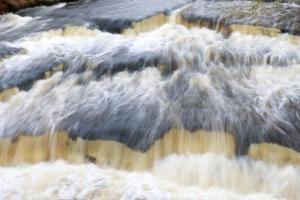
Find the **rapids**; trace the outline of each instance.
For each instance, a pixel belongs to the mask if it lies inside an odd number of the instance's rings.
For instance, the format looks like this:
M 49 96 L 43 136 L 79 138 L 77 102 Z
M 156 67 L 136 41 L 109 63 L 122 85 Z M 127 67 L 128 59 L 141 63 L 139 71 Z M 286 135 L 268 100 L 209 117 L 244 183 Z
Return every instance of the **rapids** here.
M 217 199 L 297 199 L 300 195 L 300 41 L 300 17 L 294 13 L 300 12 L 300 5 L 295 1 L 271 2 L 190 0 L 119 1 L 82 0 L 73 2 L 29 8 L 0 16 L 0 199 Z M 232 7 L 240 8 L 233 12 Z
M 84 164 L 74 165 L 68 164 L 62 161 L 57 161 L 53 163 L 44 163 L 28 166 L 24 166 L 13 168 L 0 168 L 0 198 L 3 199 L 148 199 L 227 199 L 278 199 L 283 196 L 287 199 L 297 199 L 300 185 L 299 169 L 290 166 L 282 168 L 260 162 L 253 162 L 249 160 L 231 160 L 221 155 L 207 154 L 203 155 L 194 155 L 184 156 L 172 155 L 157 163 L 155 168 L 148 172 L 129 172 L 107 168 L 99 168 L 92 164 Z

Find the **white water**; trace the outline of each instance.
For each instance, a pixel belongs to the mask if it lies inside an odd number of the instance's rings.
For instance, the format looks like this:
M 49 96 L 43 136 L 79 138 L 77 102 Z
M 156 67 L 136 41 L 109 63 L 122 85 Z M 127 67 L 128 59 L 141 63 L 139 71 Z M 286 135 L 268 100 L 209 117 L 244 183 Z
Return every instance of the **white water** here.
M 0 199 L 69 199 L 121 199 L 125 200 L 142 199 L 186 199 L 190 200 L 195 199 L 288 199 L 297 199 L 299 194 L 298 189 L 300 185 L 299 169 L 291 166 L 281 168 L 261 162 L 251 161 L 246 159 L 238 160 L 231 160 L 221 155 L 207 154 L 202 155 L 195 155 L 183 156 L 173 155 L 161 161 L 159 161 L 153 171 L 143 173 L 139 172 L 129 172 L 105 168 L 100 168 L 92 164 L 71 165 L 61 161 L 57 161 L 53 163 L 42 163 L 34 165 L 9 168 L 0 168 Z

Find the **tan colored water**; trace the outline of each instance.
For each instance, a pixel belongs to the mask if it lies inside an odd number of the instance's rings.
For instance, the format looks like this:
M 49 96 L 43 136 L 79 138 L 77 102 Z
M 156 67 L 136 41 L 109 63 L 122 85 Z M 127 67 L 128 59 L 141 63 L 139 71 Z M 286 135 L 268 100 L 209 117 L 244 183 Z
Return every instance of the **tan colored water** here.
M 86 161 L 91 161 L 96 163 L 101 166 L 106 165 L 120 169 L 133 170 L 143 170 L 150 169 L 156 161 L 174 153 L 183 154 L 213 152 L 224 153 L 231 157 L 235 155 L 235 142 L 233 137 L 228 134 L 199 131 L 192 133 L 181 130 L 172 130 L 161 139 L 156 141 L 146 153 L 135 151 L 118 142 L 98 140 L 92 141 L 84 140 L 79 138 L 75 140 L 68 138 L 67 134 L 62 132 L 50 135 L 48 134 L 40 136 L 19 136 L 13 141 L 6 139 L 0 140 L 2 148 L 0 149 L 1 157 L 0 163 L 4 164 L 13 165 L 25 163 L 33 163 L 50 160 L 63 159 L 73 163 L 82 163 Z

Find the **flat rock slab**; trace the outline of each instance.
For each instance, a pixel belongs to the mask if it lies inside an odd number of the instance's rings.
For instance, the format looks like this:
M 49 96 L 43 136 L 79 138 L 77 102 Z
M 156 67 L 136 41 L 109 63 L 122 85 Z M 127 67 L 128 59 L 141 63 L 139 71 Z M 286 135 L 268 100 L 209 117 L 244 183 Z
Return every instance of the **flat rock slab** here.
M 25 36 L 31 33 L 44 31 L 62 28 L 68 25 L 79 26 L 85 26 L 99 29 L 105 31 L 117 33 L 121 32 L 123 29 L 131 27 L 134 22 L 137 22 L 155 15 L 161 13 L 169 12 L 190 2 L 192 0 L 154 0 L 150 1 L 136 0 L 104 0 L 100 1 L 81 1 L 47 7 L 36 7 L 23 10 L 16 14 L 26 17 L 32 17 L 31 22 L 15 30 L 14 28 L 11 32 L 0 33 L 0 40 L 12 41 Z M 0 16 L 0 27 L 2 21 Z
M 192 3 L 192 5 L 185 9 L 182 13 L 182 18 L 187 21 L 192 23 L 203 22 L 208 22 L 213 27 L 217 27 L 218 25 L 225 26 L 229 26 L 235 24 L 240 24 L 276 28 L 283 32 L 287 32 L 293 34 L 300 34 L 300 5 L 293 3 L 284 3 L 272 2 L 258 3 L 254 1 L 215 1 L 199 0 Z

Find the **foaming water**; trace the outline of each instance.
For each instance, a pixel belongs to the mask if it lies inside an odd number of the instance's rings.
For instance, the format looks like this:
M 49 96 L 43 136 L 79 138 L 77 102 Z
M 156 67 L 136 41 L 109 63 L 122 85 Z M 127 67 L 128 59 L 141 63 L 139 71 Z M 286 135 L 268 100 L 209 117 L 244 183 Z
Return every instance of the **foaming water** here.
M 178 183 L 184 186 L 188 185 L 193 186 L 199 186 L 202 188 L 206 188 L 216 187 L 243 193 L 254 193 L 256 192 L 272 194 L 277 197 L 291 199 L 296 199 L 299 195 L 298 189 L 300 186 L 300 173 L 299 169 L 293 166 L 288 166 L 281 168 L 275 165 L 267 165 L 266 163 L 259 161 L 253 161 L 247 158 L 229 159 L 225 156 L 212 154 L 196 155 L 191 154 L 186 156 L 182 155 L 173 155 L 160 162 L 158 162 L 153 171 L 154 174 L 166 180 Z
M 260 162 L 255 162 L 245 159 L 237 160 L 232 160 L 220 155 L 208 154 L 200 155 L 181 156 L 173 155 L 159 162 L 152 172 L 143 173 L 119 171 L 108 168 L 99 168 L 91 164 L 71 165 L 60 161 L 52 163 L 45 163 L 29 166 L 25 166 L 13 168 L 0 168 L 0 177 L 1 183 L 0 192 L 1 198 L 8 199 L 20 199 L 26 197 L 49 199 L 99 199 L 97 198 L 109 199 L 208 199 L 220 198 L 225 199 L 296 199 L 298 195 L 297 189 L 300 183 L 299 176 L 299 169 L 290 166 L 284 168 L 280 168 Z

